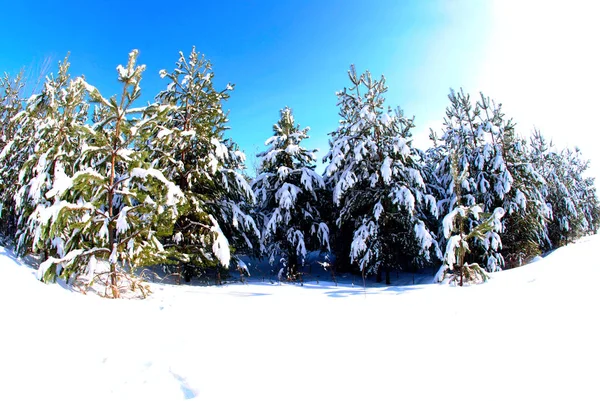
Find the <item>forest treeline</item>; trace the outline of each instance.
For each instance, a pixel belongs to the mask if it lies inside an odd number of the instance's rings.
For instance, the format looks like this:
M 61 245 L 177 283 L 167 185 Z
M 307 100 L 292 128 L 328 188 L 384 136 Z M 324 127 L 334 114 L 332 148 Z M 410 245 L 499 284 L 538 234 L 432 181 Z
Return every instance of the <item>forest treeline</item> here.
M 25 99 L 23 75 L 0 77 L 0 230 L 21 255 L 40 255 L 39 278 L 45 281 L 82 279 L 105 282 L 108 296 L 117 297 L 124 288 L 144 289 L 133 273 L 140 267 L 160 265 L 189 279 L 212 272 L 219 277 L 243 255 L 269 259 L 287 280 L 299 280 L 308 253 L 318 251 L 332 257 L 330 269 L 376 275 L 379 281 L 396 269 L 415 271 L 425 267 L 439 268 L 437 279 L 458 283 L 483 281 L 491 271 L 523 264 L 535 256 L 598 230 L 600 213 L 594 178 L 586 175 L 588 164 L 578 149 L 558 149 L 536 130 L 530 136 L 517 132 L 515 123 L 504 115 L 500 104 L 481 94 L 476 97 L 451 89 L 443 127 L 430 133 L 432 146 L 424 151 L 411 145 L 414 119 L 385 104 L 386 80 L 350 69 L 348 87 L 337 93 L 340 123 L 330 137 L 323 175 L 316 171 L 317 152 L 302 146 L 309 130 L 296 123 L 291 108 L 282 109 L 252 178 L 245 171 L 245 156 L 232 139 L 225 139 L 228 117 L 224 106 L 235 86 L 215 87 L 212 63 L 194 50 L 188 55 L 181 54 L 173 69 L 159 72 L 166 85 L 147 105 L 139 107 L 142 91 L 140 82 L 145 66 L 136 64 L 137 50 L 130 53 L 127 64 L 116 68 L 121 93 L 108 98 L 82 77 L 70 77 L 68 58 L 59 64 L 58 72 L 48 75 L 39 93 Z

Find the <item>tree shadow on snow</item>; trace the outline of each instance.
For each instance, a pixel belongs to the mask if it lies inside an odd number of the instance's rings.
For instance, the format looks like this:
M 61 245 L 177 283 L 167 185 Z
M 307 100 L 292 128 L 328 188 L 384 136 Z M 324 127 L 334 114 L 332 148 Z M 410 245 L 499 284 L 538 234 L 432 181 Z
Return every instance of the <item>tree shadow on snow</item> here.
M 264 296 L 271 295 L 273 294 L 248 291 L 233 291 L 228 293 L 230 295 L 238 297 L 251 297 Z
M 12 249 L 6 248 L 7 247 L 3 247 L 0 251 L 0 255 L 3 256 L 5 256 L 18 263 L 22 263 L 21 262 Z
M 363 287 L 341 288 L 325 292 L 326 295 L 333 298 L 343 298 L 353 296 L 370 296 L 368 297 L 376 296 L 392 292 L 395 295 L 405 294 L 409 292 L 422 289 L 422 286 L 378 286 L 376 287 Z
M 2 247 L 0 250 L 0 256 L 4 256 L 10 259 L 20 266 L 27 268 L 31 270 L 37 270 L 37 266 L 39 265 L 39 261 L 35 257 L 29 256 L 23 257 L 25 258 L 20 257 L 16 254 L 12 248 L 6 247 Z

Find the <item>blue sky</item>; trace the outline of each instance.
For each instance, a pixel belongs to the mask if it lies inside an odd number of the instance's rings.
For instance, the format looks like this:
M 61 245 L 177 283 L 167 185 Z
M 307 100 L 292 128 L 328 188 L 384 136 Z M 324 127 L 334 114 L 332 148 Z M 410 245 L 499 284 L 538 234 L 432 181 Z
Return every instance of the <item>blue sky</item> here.
M 213 62 L 217 87 L 234 82 L 236 88 L 226 106 L 230 110 L 231 130 L 228 134 L 246 151 L 251 165 L 255 152 L 262 149 L 281 108 L 290 105 L 300 126 L 311 126 L 307 146 L 319 148 L 322 157 L 327 149 L 327 134 L 336 128 L 338 119 L 335 92 L 349 85 L 346 72 L 353 62 L 359 71 L 368 69 L 375 75 L 385 74 L 390 89 L 386 100 L 393 107 L 400 106 L 407 114 L 416 116 L 415 142 L 423 147 L 429 126 L 439 129 L 446 105 L 449 87 L 462 87 L 475 95 L 480 90 L 504 103 L 526 134 L 536 125 L 549 136 L 560 137 L 567 126 L 553 133 L 557 113 L 546 110 L 551 92 L 543 93 L 548 82 L 573 96 L 564 72 L 574 67 L 566 64 L 561 71 L 554 71 L 557 38 L 551 32 L 559 31 L 558 43 L 566 51 L 596 31 L 581 31 L 585 17 L 591 11 L 584 8 L 589 2 L 574 0 L 574 6 L 565 11 L 560 2 L 455 0 L 439 1 L 307 1 L 138 2 L 49 2 L 45 1 L 11 2 L 3 6 L 3 14 L 18 16 L 3 20 L 4 35 L 0 36 L 0 69 L 13 73 L 24 67 L 36 72 L 45 59 L 51 59 L 52 69 L 69 51 L 73 75 L 85 74 L 87 80 L 108 96 L 117 92 L 115 67 L 126 62 L 128 52 L 135 48 L 140 50 L 139 62 L 148 65 L 142 84 L 144 100 L 149 100 L 165 85 L 158 75 L 160 69 L 173 67 L 180 49 L 187 53 L 193 45 Z M 593 87 L 592 69 L 594 60 L 588 57 L 584 76 L 591 78 L 580 83 Z M 586 136 L 581 136 L 579 144 L 586 148 Z M 590 112 L 597 103 L 591 98 Z M 570 50 L 572 59 L 579 55 Z

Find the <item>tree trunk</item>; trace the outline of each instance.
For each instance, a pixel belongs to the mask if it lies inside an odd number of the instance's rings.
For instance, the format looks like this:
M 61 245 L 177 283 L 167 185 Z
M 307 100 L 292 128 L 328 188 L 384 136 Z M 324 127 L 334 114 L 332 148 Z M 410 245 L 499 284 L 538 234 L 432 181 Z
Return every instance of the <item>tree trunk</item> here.
M 391 283 L 390 275 L 390 271 L 389 267 L 386 267 L 386 285 L 390 285 Z
M 463 270 L 464 258 L 462 255 L 459 258 L 459 262 L 458 269 L 460 276 L 459 286 L 463 287 L 463 278 L 464 274 Z
M 109 232 L 109 247 L 111 254 L 115 251 L 116 243 L 116 232 L 113 222 L 114 213 L 113 208 L 115 169 L 116 153 L 114 149 L 111 158 L 111 168 L 108 192 L 107 195 L 107 205 L 109 220 L 108 230 Z M 110 262 L 110 271 L 109 275 L 112 292 L 114 298 L 119 298 L 119 293 L 117 285 L 117 275 L 116 262 Z M 117 126 L 117 132 L 118 130 L 118 124 Z
M 288 250 L 287 267 L 288 279 L 294 280 L 294 282 L 297 278 L 298 274 L 298 258 L 295 252 L 295 249 L 292 248 Z

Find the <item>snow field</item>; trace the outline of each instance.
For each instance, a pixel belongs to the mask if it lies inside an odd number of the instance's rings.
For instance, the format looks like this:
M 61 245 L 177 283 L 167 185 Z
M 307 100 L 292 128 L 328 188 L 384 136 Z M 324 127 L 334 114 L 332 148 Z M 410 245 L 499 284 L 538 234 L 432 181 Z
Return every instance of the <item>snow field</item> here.
M 215 400 L 248 399 L 275 400 L 333 399 L 339 400 L 420 399 L 503 400 L 512 399 L 599 399 L 597 384 L 600 356 L 598 318 L 600 270 L 596 256 L 600 236 L 594 236 L 560 250 L 527 266 L 494 274 L 488 283 L 463 289 L 439 285 L 370 288 L 308 284 L 304 286 L 259 284 L 212 287 L 173 286 L 152 284 L 154 294 L 147 300 L 105 300 L 92 295 L 83 296 L 60 285 L 45 285 L 35 280 L 35 271 L 17 262 L 7 250 L 0 251 L 0 265 L 5 277 L 0 283 L 1 326 L 0 357 L 0 400 L 60 399 L 65 400 Z

